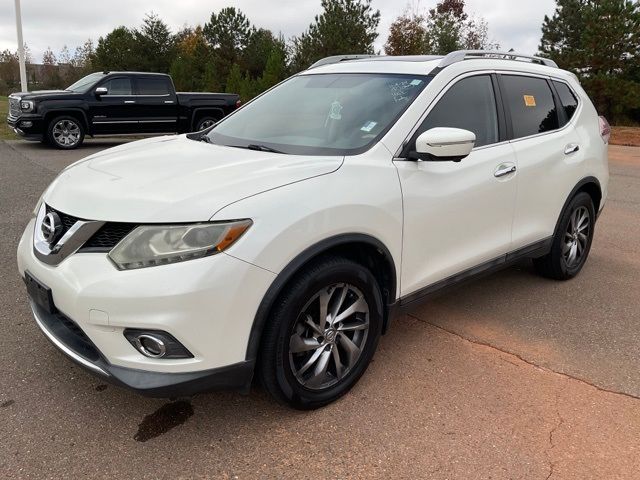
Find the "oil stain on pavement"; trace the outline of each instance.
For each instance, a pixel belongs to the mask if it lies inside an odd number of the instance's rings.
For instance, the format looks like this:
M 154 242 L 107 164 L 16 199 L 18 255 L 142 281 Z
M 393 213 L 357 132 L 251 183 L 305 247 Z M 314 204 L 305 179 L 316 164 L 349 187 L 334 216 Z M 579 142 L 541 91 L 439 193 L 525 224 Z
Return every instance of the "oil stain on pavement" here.
M 186 422 L 187 419 L 193 415 L 193 408 L 190 402 L 186 401 L 174 401 L 164 405 L 150 415 L 147 415 L 139 425 L 138 431 L 134 436 L 135 441 L 143 442 L 155 438 Z

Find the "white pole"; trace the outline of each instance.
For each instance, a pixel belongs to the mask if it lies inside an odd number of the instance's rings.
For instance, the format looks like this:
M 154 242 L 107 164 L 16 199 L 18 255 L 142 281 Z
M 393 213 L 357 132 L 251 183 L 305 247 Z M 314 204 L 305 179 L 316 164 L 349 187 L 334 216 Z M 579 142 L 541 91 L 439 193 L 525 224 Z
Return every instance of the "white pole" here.
M 16 25 L 18 41 L 18 48 L 19 62 L 20 74 L 21 88 L 22 92 L 27 92 L 27 81 L 26 74 L 25 57 L 24 44 L 22 30 L 21 12 L 20 5 L 20 0 L 15 0 L 15 5 Z

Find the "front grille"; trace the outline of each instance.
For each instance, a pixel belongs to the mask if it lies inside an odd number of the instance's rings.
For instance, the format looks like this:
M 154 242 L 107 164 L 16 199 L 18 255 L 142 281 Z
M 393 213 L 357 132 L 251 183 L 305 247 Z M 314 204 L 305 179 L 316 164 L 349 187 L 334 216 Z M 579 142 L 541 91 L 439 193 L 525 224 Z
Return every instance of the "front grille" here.
M 20 101 L 18 98 L 13 97 L 9 97 L 9 110 L 10 116 L 15 117 L 21 116 Z
M 95 233 L 84 245 L 80 251 L 109 251 L 136 227 L 136 224 L 126 223 L 108 222 Z
M 91 237 L 80 247 L 79 252 L 108 252 L 138 225 L 133 223 L 111 222 L 107 222 Z M 63 225 L 63 235 L 78 221 L 84 220 L 67 214 L 46 205 L 46 213 L 55 212 L 60 218 Z

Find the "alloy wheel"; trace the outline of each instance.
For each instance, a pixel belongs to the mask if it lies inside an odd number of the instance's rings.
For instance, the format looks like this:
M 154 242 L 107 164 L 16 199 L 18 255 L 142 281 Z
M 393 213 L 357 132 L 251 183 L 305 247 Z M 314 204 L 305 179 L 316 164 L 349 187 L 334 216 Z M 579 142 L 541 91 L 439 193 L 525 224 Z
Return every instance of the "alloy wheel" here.
M 562 256 L 566 264 L 569 268 L 579 265 L 586 251 L 588 244 L 591 226 L 591 220 L 589 210 L 584 206 L 579 206 L 571 215 L 564 237 L 562 247 Z
M 208 128 L 216 123 L 215 120 L 209 119 L 207 119 L 200 123 L 199 128 L 198 126 L 198 131 L 204 130 L 204 129 Z
M 316 293 L 307 303 L 298 316 L 289 340 L 289 359 L 291 369 L 296 379 L 303 387 L 313 390 L 320 390 L 328 388 L 340 382 L 356 365 L 365 346 L 369 330 L 369 307 L 363 293 L 354 286 L 346 283 L 342 283 L 329 286 Z
M 53 128 L 52 133 L 55 143 L 64 147 L 70 147 L 75 145 L 80 141 L 81 135 L 80 126 L 72 120 L 64 119 L 57 122 Z

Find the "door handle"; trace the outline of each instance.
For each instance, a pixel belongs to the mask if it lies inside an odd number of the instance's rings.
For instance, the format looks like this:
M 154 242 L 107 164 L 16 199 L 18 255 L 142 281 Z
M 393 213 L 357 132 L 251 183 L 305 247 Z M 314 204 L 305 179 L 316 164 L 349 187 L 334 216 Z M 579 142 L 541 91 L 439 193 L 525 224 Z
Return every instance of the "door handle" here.
M 512 164 L 502 164 L 497 167 L 497 168 L 494 173 L 495 178 L 499 178 L 510 174 L 516 172 L 517 169 L 516 165 Z
M 565 155 L 569 155 L 578 152 L 580 148 L 578 144 L 573 143 L 566 146 L 564 152 Z
M 125 99 L 124 104 L 134 104 L 137 102 L 134 100 L 126 100 Z
M 165 100 L 164 103 L 167 104 L 172 104 L 175 102 L 171 100 Z

